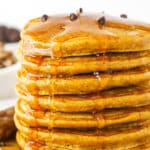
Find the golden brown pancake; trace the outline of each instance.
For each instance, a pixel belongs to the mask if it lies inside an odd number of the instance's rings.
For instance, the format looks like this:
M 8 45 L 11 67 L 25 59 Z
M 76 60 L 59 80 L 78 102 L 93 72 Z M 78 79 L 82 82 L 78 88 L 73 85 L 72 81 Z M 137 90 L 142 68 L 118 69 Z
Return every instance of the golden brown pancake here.
M 72 145 L 58 144 L 48 143 L 44 143 L 36 142 L 32 140 L 28 140 L 27 136 L 24 135 L 19 132 L 17 134 L 17 140 L 20 147 L 32 150 L 38 150 L 36 149 L 43 150 L 116 150 L 117 147 L 117 150 L 148 150 L 150 147 L 150 143 L 149 145 L 150 140 L 148 137 L 147 140 L 143 141 L 142 139 L 138 141 L 122 145 L 118 144 L 106 146 L 99 146 L 85 147 L 78 145 Z
M 80 113 L 64 113 L 48 111 L 39 110 L 35 110 L 31 109 L 25 101 L 21 100 L 19 100 L 16 105 L 15 109 L 18 120 L 22 120 L 31 127 L 42 127 L 50 129 L 55 128 L 68 128 L 81 129 L 88 128 L 104 128 L 104 127 L 113 125 L 118 124 L 128 123 L 138 121 L 145 121 L 150 119 L 150 106 L 141 107 L 132 109 L 127 108 L 106 110 L 100 112 L 90 113 L 84 113 L 86 112 Z
M 73 21 L 69 19 L 69 15 L 63 15 L 51 16 L 44 22 L 41 21 L 41 18 L 36 18 L 31 20 L 24 28 L 21 35 L 22 39 L 19 51 L 23 52 L 23 54 L 46 56 L 57 57 L 76 56 L 93 54 L 105 52 L 121 52 L 150 50 L 150 25 L 145 23 L 135 22 L 125 19 L 120 18 L 118 19 L 108 16 L 104 14 L 96 13 L 98 14 L 83 14 L 79 15 L 77 19 Z M 101 25 L 98 21 L 103 15 L 105 18 L 105 24 Z
M 20 82 L 20 84 L 24 85 L 24 90 L 28 92 L 33 95 L 43 95 L 64 94 L 82 94 L 94 92 L 112 88 L 116 87 L 120 87 L 139 84 L 146 81 L 150 80 L 150 68 L 143 67 L 137 69 L 125 71 L 110 73 L 101 73 L 94 75 L 81 75 L 65 77 L 56 77 L 50 76 L 40 77 L 35 75 L 35 76 L 27 72 L 26 72 L 22 69 L 18 71 L 18 78 Z
M 65 15 L 47 16 L 45 15 L 41 18 L 36 18 L 29 21 L 22 31 L 21 35 L 22 39 L 18 51 L 18 56 L 22 64 L 17 74 L 18 80 L 16 88 L 19 98 L 16 107 L 14 120 L 18 129 L 17 140 L 21 148 L 33 150 L 98 150 L 102 149 L 107 150 L 124 150 L 139 149 L 145 147 L 149 147 L 150 137 L 150 57 L 150 25 L 145 23 L 131 21 L 121 18 L 117 19 L 103 14 L 91 14 L 77 13 L 79 14 Z
M 97 110 L 98 111 L 108 108 L 136 107 L 141 106 L 149 105 L 150 103 L 150 91 L 149 84 L 142 84 L 138 86 L 135 86 L 123 88 L 118 88 L 90 94 L 84 95 L 73 95 L 45 96 L 37 95 L 39 96 L 34 96 L 30 94 L 27 93 L 22 89 L 20 84 L 17 84 L 16 89 L 18 96 L 29 104 L 31 108 L 36 109 L 48 110 L 66 112 L 81 112 Z
M 61 75 L 70 75 L 83 73 L 87 73 L 100 71 L 115 70 L 124 70 L 138 67 L 150 64 L 150 53 L 145 51 L 142 52 L 126 53 L 109 53 L 104 55 L 100 54 L 96 56 L 92 56 L 74 57 L 70 57 L 55 59 L 51 59 L 50 57 L 32 56 L 24 56 L 22 62 L 23 60 L 22 67 L 24 68 L 29 72 L 36 74 L 42 74 Z
M 121 144 L 119 145 L 135 142 L 141 140 L 148 140 L 146 139 L 150 137 L 150 125 L 149 121 L 147 122 L 143 122 L 121 125 L 108 128 L 106 128 L 99 130 L 84 130 L 86 131 L 70 130 L 68 129 L 64 130 L 62 129 L 48 130 L 44 128 L 32 128 L 30 127 L 20 120 L 16 119 L 16 115 L 15 117 L 15 121 L 16 125 L 20 132 L 26 136 L 28 136 L 29 140 L 33 140 L 45 143 L 45 142 L 57 144 L 64 144 L 79 145 L 87 147 L 88 146 L 106 146 L 116 144 Z

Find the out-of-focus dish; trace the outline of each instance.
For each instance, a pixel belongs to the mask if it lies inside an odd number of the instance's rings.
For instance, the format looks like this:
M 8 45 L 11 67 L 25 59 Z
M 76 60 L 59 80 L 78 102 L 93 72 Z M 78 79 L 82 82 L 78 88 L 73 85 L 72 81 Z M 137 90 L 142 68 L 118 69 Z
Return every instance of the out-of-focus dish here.
M 17 144 L 14 142 L 11 141 L 9 142 L 5 140 L 10 140 L 11 137 L 15 135 L 16 127 L 15 127 L 13 118 L 14 114 L 14 106 L 16 101 L 16 97 L 14 87 L 16 83 L 16 71 L 18 67 L 17 59 L 16 55 L 16 51 L 18 47 L 18 42 L 20 38 L 20 31 L 14 28 L 9 28 L 5 26 L 0 26 L 0 149 L 2 150 L 6 150 L 11 149 L 16 150 L 17 148 Z
M 5 51 L 10 51 L 5 53 L 10 53 L 11 59 L 12 59 L 13 57 L 14 60 L 12 60 L 10 60 L 8 57 L 6 61 L 5 67 L 1 68 L 0 69 L 0 84 L 1 82 L 0 87 L 0 102 L 5 101 L 5 99 L 11 99 L 16 97 L 16 96 L 15 92 L 14 87 L 16 83 L 16 71 L 18 67 L 18 64 L 16 58 L 16 50 L 18 47 L 18 43 L 15 43 L 11 44 L 5 44 L 5 48 L 4 46 Z M 15 63 L 14 62 L 14 61 L 15 60 Z M 1 107 L 0 109 L 1 111 Z
M 10 43 L 18 42 L 20 39 L 20 32 L 17 28 L 9 27 L 8 27 L 4 25 L 0 25 L 0 41 L 7 43 L 5 42 Z
M 9 104 L 14 104 L 14 101 L 9 101 L 8 103 L 6 99 L 14 99 L 15 97 L 15 93 L 14 88 L 16 81 L 16 71 L 18 67 L 16 53 L 16 51 L 18 47 L 18 43 L 17 43 L 20 39 L 20 31 L 16 28 L 8 26 L 10 27 L 8 27 L 5 25 L 0 25 L 0 110 L 6 108 L 5 105 L 7 105 L 9 103 L 8 107 L 11 105 Z
M 9 141 L 9 142 L 5 140 L 10 140 L 10 137 L 14 136 L 16 129 L 13 119 L 14 111 L 13 105 L 14 107 L 16 100 L 16 96 L 15 92 L 14 87 L 16 83 L 16 71 L 18 67 L 18 65 L 16 55 L 15 53 L 18 46 L 18 43 L 14 43 L 10 44 L 5 44 L 5 46 L 3 47 L 1 47 L 2 55 L 3 53 L 3 57 L 1 60 L 2 65 L 4 61 L 5 65 L 1 66 L 3 68 L 0 68 L 0 123 L 0 148 L 1 150 L 5 150 L 10 149 L 17 150 L 17 145 L 15 142 Z
M 16 83 L 16 71 L 18 67 L 16 56 L 15 52 L 18 45 L 17 43 L 13 44 L 6 44 L 4 48 L 2 43 L 0 53 L 1 55 L 1 65 L 2 63 L 0 70 L 0 123 L 0 149 L 6 149 L 6 146 L 5 148 L 1 148 L 2 145 L 3 147 L 7 144 L 3 141 L 9 138 L 14 134 L 16 130 L 13 119 L 14 112 L 14 108 L 13 107 L 15 104 L 16 100 L 16 96 L 15 92 L 14 87 Z
M 0 42 L 0 68 L 4 68 L 12 65 L 16 63 L 17 61 L 16 57 L 15 57 L 13 52 L 11 51 L 6 51 L 4 47 L 4 43 Z

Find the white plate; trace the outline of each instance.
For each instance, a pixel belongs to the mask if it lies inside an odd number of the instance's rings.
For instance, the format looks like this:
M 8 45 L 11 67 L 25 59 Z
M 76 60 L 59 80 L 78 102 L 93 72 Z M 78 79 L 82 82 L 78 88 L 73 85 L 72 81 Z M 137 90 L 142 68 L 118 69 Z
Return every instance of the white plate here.
M 0 110 L 4 110 L 15 105 L 17 98 L 13 98 L 11 99 L 6 99 L 2 100 L 1 98 L 0 102 Z
M 19 65 L 18 63 L 15 64 L 5 68 L 1 68 L 0 71 L 0 110 L 2 110 L 12 106 L 14 106 L 14 105 L 16 101 L 17 97 L 15 93 L 15 87 L 17 79 L 16 78 L 16 73 L 18 69 Z M 7 44 L 5 45 L 5 49 L 13 52 L 16 57 L 16 50 L 18 46 L 17 42 L 12 44 Z

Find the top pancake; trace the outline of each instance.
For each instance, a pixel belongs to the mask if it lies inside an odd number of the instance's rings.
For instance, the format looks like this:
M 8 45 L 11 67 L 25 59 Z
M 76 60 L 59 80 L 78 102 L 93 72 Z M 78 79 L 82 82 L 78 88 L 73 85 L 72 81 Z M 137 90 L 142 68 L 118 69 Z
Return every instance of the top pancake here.
M 72 56 L 87 55 L 105 52 L 126 52 L 133 51 L 150 50 L 150 25 L 138 22 L 132 22 L 127 19 L 120 18 L 118 19 L 101 14 L 86 14 L 82 13 L 84 14 L 79 14 L 76 20 L 71 21 L 69 15 L 64 15 L 50 16 L 46 21 L 42 22 L 40 18 L 32 19 L 24 28 L 22 32 L 22 40 L 20 44 L 20 49 L 18 50 L 24 53 L 22 54 L 29 55 L 41 55 L 55 57 L 65 57 Z M 97 22 L 100 17 L 104 16 L 106 21 L 103 25 Z

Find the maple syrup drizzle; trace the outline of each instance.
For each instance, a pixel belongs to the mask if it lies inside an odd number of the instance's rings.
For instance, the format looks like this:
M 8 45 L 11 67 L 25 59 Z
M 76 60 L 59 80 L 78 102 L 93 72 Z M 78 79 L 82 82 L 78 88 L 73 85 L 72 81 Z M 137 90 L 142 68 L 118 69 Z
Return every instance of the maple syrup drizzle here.
M 107 30 L 107 28 L 114 28 L 131 30 L 131 32 L 134 30 L 138 31 L 141 30 L 150 32 L 150 25 L 145 23 L 138 22 L 127 20 L 129 19 L 122 19 L 124 18 L 117 19 L 103 14 L 84 14 L 80 13 L 77 20 L 72 21 L 70 20 L 68 15 L 63 15 L 49 16 L 46 22 L 41 22 L 40 18 L 37 18 L 32 20 L 25 26 L 23 31 L 22 34 L 23 41 L 21 45 L 22 45 L 23 49 L 26 49 L 25 53 L 31 54 L 34 50 L 38 55 L 45 55 L 49 54 L 52 58 L 57 57 L 56 54 L 59 54 L 59 56 L 63 56 L 65 51 L 61 50 L 61 43 L 59 46 L 59 41 L 60 43 L 67 40 L 68 40 L 77 36 L 78 37 L 82 37 L 90 35 L 94 37 L 92 38 L 99 39 L 101 42 L 101 36 L 107 37 L 107 36 L 111 39 L 119 37 L 117 35 L 111 31 Z M 32 39 L 40 42 L 35 45 L 27 38 L 26 38 L 25 42 L 23 36 L 27 37 L 25 35 L 33 37 L 32 38 Z M 103 25 L 100 24 L 96 21 L 104 17 L 105 19 L 105 24 Z M 56 51 L 53 50 L 54 46 L 56 49 Z M 105 49 L 106 43 L 105 45 L 104 43 L 104 51 Z M 43 41 L 46 44 L 42 44 Z M 130 37 L 130 33 L 129 31 L 129 35 Z M 27 49 L 27 45 L 29 46 Z M 146 39 L 145 44 L 147 41 Z M 58 43 L 58 48 L 57 46 Z M 100 49 L 102 48 L 101 46 Z
M 141 30 L 150 31 L 150 27 L 148 24 L 144 24 L 132 22 L 127 22 L 126 19 L 119 21 L 108 17 L 104 18 L 107 20 L 99 20 L 100 24 L 97 23 L 97 19 L 99 18 L 99 15 L 95 15 L 85 16 L 80 14 L 75 19 L 73 15 L 69 21 L 69 17 L 59 16 L 51 17 L 46 17 L 46 21 L 44 18 L 44 22 L 40 22 L 39 18 L 33 20 L 24 28 L 23 35 L 30 35 L 34 39 L 38 38 L 39 42 L 45 42 L 50 44 L 45 46 L 46 48 L 41 49 L 32 45 L 30 52 L 37 51 L 40 56 L 36 57 L 36 55 L 30 55 L 36 63 L 40 66 L 44 60 L 44 54 L 49 53 L 52 60 L 56 59 L 54 54 L 53 47 L 57 45 L 56 43 L 62 42 L 71 38 L 68 36 L 74 36 L 74 33 L 83 32 L 85 34 L 91 34 L 98 38 L 99 38 L 98 34 L 103 35 L 108 35 L 115 38 L 117 36 L 108 31 L 106 31 L 104 26 L 131 30 L 133 29 L 137 29 Z M 54 102 L 56 97 L 55 92 L 58 89 L 55 89 L 57 82 L 55 79 L 56 75 L 46 74 L 47 80 L 46 85 L 44 88 L 50 95 L 43 95 L 47 97 L 48 104 Z M 107 70 L 101 72 L 97 71 L 93 72 L 93 75 L 96 79 L 98 83 L 104 87 L 107 87 L 111 81 L 111 77 L 113 73 L 113 71 L 109 69 L 111 67 L 107 64 L 106 66 Z M 26 86 L 28 91 L 27 98 L 34 99 L 35 104 L 38 105 L 39 103 L 40 88 L 35 84 L 31 84 Z M 101 128 L 106 125 L 105 117 L 112 117 L 110 116 L 106 116 L 102 115 L 96 110 L 98 107 L 97 103 L 94 103 L 94 109 L 92 113 L 93 117 L 97 123 L 97 128 Z M 29 108 L 25 113 L 26 117 L 32 115 L 36 118 L 44 117 L 46 112 L 40 113 L 44 109 L 37 107 L 42 110 L 39 112 L 35 109 Z M 37 81 L 41 79 L 43 75 L 40 70 L 35 71 L 37 72 L 32 73 L 28 72 L 29 73 L 19 72 L 18 75 L 20 77 L 22 73 L 26 74 L 26 79 L 31 80 L 29 79 L 33 79 L 35 74 Z M 107 49 L 100 54 L 96 54 L 97 59 L 104 63 L 108 62 L 109 58 L 107 54 Z M 53 130 L 54 124 L 58 117 L 52 111 L 49 117 L 50 122 L 48 128 Z M 36 144 L 29 140 L 24 147 L 29 147 Z M 102 84 L 102 81 L 105 76 L 101 75 L 102 72 L 106 73 L 108 77 L 106 81 Z M 58 59 L 58 65 L 63 65 L 63 59 Z M 78 93 L 78 96 L 82 97 L 86 97 L 86 95 Z M 38 128 L 38 122 L 35 118 L 34 123 Z M 21 50 L 22 56 L 29 55 L 25 53 Z M 102 132 L 98 129 L 97 129 L 98 136 Z M 59 51 L 61 57 L 63 55 L 63 51 Z M 106 103 L 104 102 L 102 108 L 105 108 Z M 57 75 L 57 71 L 58 73 L 57 67 L 54 68 Z M 72 77 L 72 75 L 68 75 L 67 78 Z M 38 134 L 36 134 L 37 139 L 39 139 Z M 33 91 L 34 96 L 30 95 Z M 36 131 L 40 131 L 39 127 Z M 139 111 L 139 118 L 141 114 Z M 49 88 L 50 84 L 52 88 Z M 94 92 L 99 92 L 98 90 Z M 93 99 L 97 96 L 95 95 Z M 56 104 L 54 103 L 53 107 Z M 122 117 L 122 114 L 119 115 Z M 19 108 L 20 110 L 23 108 Z M 117 117 L 119 116 L 117 113 Z

